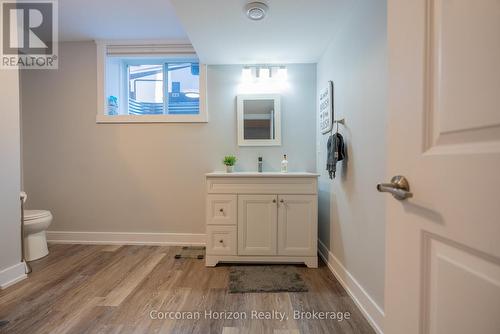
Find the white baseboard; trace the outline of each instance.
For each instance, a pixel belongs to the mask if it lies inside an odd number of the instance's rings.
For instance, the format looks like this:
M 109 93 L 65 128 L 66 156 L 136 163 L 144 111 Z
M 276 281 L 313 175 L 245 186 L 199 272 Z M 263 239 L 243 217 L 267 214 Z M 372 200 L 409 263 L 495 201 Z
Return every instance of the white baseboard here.
M 157 245 L 180 246 L 201 246 L 206 244 L 206 234 L 174 233 L 145 233 L 123 232 L 80 232 L 58 231 L 46 231 L 48 243 L 83 244 L 103 244 L 110 245 L 114 244 L 133 245 Z
M 385 315 L 381 307 L 377 304 L 360 284 L 342 264 L 319 239 L 318 242 L 318 246 L 319 254 L 334 275 L 351 297 L 367 320 L 373 328 L 378 334 L 383 334 L 383 326 Z
M 26 268 L 24 261 L 4 269 L 0 271 L 0 289 L 4 289 L 28 277 L 25 272 Z

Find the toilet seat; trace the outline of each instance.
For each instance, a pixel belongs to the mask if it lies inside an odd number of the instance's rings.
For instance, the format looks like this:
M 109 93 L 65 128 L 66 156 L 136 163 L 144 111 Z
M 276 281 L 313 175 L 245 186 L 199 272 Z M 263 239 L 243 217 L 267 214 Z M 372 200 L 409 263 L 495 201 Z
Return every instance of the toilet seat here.
M 51 215 L 50 211 L 44 210 L 24 210 L 24 221 L 27 222 L 41 218 L 43 218 L 51 216 Z

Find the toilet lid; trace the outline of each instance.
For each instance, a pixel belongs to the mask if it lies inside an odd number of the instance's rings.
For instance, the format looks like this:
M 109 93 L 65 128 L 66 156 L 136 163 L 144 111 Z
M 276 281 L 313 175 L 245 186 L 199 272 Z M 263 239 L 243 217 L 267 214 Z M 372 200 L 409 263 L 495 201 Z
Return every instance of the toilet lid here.
M 40 218 L 49 216 L 51 215 L 50 211 L 44 210 L 24 210 L 24 220 L 26 221 Z

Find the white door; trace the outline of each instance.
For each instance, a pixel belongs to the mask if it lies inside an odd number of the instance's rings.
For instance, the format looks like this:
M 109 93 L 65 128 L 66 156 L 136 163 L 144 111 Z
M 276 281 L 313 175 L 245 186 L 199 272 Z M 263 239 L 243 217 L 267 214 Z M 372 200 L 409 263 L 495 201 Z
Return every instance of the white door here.
M 415 334 L 419 333 L 448 334 L 500 334 L 500 0 L 388 0 L 389 87 L 388 146 L 388 177 L 399 174 L 407 177 L 413 197 L 402 201 L 397 200 L 388 194 L 379 194 L 387 197 L 386 274 L 386 334 Z
M 238 195 L 238 255 L 276 255 L 277 247 L 276 233 L 277 233 L 277 195 Z
M 317 197 L 314 195 L 278 195 L 278 255 L 312 256 L 316 255 L 317 249 L 317 243 L 316 239 L 317 233 Z

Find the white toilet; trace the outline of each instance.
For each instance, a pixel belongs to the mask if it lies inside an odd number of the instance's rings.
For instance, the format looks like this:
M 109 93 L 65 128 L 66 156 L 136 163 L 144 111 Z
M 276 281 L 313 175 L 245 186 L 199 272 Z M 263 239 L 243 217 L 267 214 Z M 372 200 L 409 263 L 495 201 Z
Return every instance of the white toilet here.
M 42 210 L 24 210 L 24 219 L 23 223 L 24 235 L 24 252 L 26 261 L 33 261 L 48 255 L 48 250 L 45 232 L 51 223 L 53 218 L 53 217 L 50 211 Z M 21 194 L 24 202 L 26 199 L 26 195 Z

